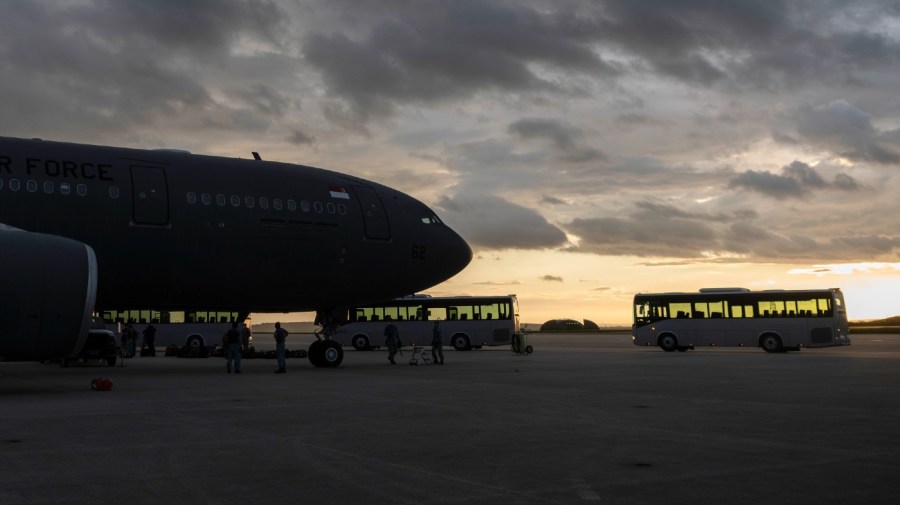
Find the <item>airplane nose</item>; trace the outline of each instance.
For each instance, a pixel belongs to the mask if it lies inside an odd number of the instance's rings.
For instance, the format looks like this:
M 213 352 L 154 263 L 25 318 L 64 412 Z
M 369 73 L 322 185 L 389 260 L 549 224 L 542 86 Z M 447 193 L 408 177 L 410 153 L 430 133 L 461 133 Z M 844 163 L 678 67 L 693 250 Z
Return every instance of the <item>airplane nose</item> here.
M 470 247 L 462 237 L 449 227 L 445 227 L 444 232 L 444 237 L 442 249 L 443 251 L 440 256 L 440 261 L 443 265 L 444 270 L 449 278 L 455 275 L 464 269 L 471 261 L 473 257 L 473 253 Z

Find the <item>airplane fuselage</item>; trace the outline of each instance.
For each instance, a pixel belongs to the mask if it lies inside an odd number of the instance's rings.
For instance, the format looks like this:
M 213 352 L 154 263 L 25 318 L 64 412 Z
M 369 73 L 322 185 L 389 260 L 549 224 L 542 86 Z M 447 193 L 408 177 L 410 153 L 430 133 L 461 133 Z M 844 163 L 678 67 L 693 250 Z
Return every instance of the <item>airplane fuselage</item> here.
M 212 157 L 167 150 L 141 150 L 0 137 L 0 223 L 24 230 L 68 238 L 86 244 L 95 251 L 99 270 L 96 309 L 145 308 L 176 309 L 206 307 L 255 312 L 276 312 L 316 310 L 394 297 L 427 289 L 459 272 L 471 259 L 470 248 L 424 204 L 394 189 L 359 178 L 317 168 L 266 161 Z

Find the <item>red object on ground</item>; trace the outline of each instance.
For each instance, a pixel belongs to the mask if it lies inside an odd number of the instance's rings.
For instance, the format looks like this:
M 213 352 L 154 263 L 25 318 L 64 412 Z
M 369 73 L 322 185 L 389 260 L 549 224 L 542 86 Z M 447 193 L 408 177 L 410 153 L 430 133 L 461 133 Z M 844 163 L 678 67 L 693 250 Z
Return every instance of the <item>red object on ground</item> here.
M 108 391 L 112 389 L 113 384 L 111 380 L 107 379 L 99 378 L 94 378 L 91 383 L 91 387 L 93 390 L 104 391 Z

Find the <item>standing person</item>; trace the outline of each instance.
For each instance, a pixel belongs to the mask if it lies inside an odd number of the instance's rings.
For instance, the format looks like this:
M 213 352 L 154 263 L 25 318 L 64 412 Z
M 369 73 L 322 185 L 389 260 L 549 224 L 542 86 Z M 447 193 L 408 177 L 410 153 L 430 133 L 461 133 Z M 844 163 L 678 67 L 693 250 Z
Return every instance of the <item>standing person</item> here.
M 245 352 L 249 351 L 251 337 L 252 333 L 246 322 L 243 322 L 240 329 L 241 337 L 241 342 L 242 348 Z
M 388 348 L 388 358 L 391 364 L 396 364 L 394 357 L 400 345 L 399 333 L 397 327 L 392 323 L 387 325 L 384 331 L 384 334 L 386 338 L 385 344 Z
M 288 332 L 280 326 L 280 322 L 276 322 L 275 325 L 274 337 L 276 342 L 276 356 L 279 368 L 274 373 L 286 373 L 285 354 L 286 337 L 288 336 Z
M 234 362 L 234 370 L 236 374 L 241 373 L 241 335 L 238 329 L 237 322 L 233 322 L 231 328 L 226 332 L 225 337 L 227 356 L 227 360 L 226 365 L 228 374 L 232 372 L 232 362 Z
M 142 351 L 141 355 L 152 356 L 156 356 L 155 341 L 155 334 L 157 330 L 152 324 L 148 324 L 143 333 Z M 146 354 L 144 353 L 146 348 Z
M 432 343 L 431 341 L 432 349 L 433 364 L 444 364 L 444 357 L 442 349 L 442 331 L 438 321 L 435 321 L 433 326 Z
M 129 321 L 126 325 L 123 331 L 123 335 L 125 338 L 125 342 L 126 354 L 128 358 L 133 358 L 136 353 L 136 347 L 137 331 Z

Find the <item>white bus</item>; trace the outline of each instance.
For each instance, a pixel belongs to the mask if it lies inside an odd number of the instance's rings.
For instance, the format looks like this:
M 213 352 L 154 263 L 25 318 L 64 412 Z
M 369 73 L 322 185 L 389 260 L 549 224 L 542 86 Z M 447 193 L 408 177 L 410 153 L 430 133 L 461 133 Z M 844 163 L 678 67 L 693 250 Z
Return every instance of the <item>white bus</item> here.
M 223 344 L 223 336 L 234 322 L 243 322 L 248 314 L 235 311 L 205 310 L 172 311 L 145 309 L 132 309 L 130 310 L 103 310 L 98 313 L 112 330 L 121 332 L 119 323 L 132 325 L 137 332 L 138 349 L 143 341 L 143 332 L 151 323 L 156 329 L 154 347 L 167 347 L 171 345 L 195 347 L 210 347 Z
M 842 292 L 839 288 L 808 290 L 775 290 L 753 291 L 742 288 L 707 288 L 695 293 L 668 293 L 638 294 L 634 296 L 633 343 L 640 346 L 658 346 L 667 351 L 683 351 L 700 346 L 732 346 L 761 347 L 768 352 L 780 352 L 807 347 L 824 347 L 850 344 L 847 314 Z
M 383 345 L 385 327 L 392 322 L 398 329 L 400 338 L 404 345 L 430 346 L 432 338 L 433 321 L 440 321 L 444 343 L 459 351 L 486 346 L 510 345 L 514 334 L 519 330 L 518 302 L 515 295 L 499 296 L 482 296 L 434 297 L 417 295 L 384 302 L 352 307 L 346 315 L 346 321 L 337 328 L 331 338 L 343 346 L 351 345 L 358 350 L 365 350 Z

